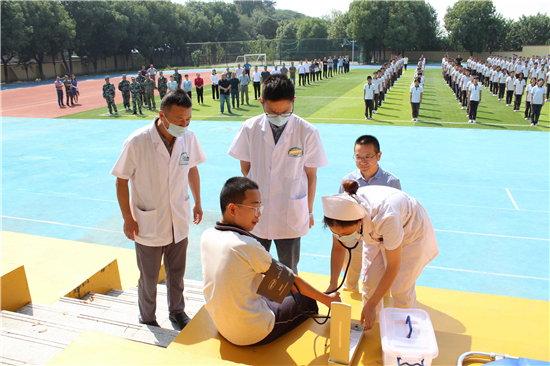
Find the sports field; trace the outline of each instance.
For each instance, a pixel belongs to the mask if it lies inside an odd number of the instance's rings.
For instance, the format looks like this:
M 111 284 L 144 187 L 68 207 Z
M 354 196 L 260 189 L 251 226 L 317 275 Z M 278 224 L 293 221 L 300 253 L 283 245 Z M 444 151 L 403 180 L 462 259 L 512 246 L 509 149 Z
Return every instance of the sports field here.
M 296 88 L 295 113 L 313 123 L 334 123 L 403 126 L 415 126 L 494 129 L 509 130 L 550 131 L 550 104 L 545 104 L 540 117 L 539 126 L 530 127 L 530 121 L 524 120 L 523 112 L 513 112 L 511 107 L 506 107 L 504 101 L 499 102 L 485 89 L 482 94 L 482 101 L 478 110 L 477 124 L 467 124 L 466 110 L 461 110 L 457 100 L 442 78 L 440 68 L 426 69 L 426 81 L 423 100 L 420 111 L 419 122 L 411 122 L 409 98 L 409 89 L 413 79 L 413 70 L 409 68 L 397 82 L 388 94 L 385 102 L 377 115 L 373 115 L 374 121 L 365 121 L 364 116 L 363 87 L 367 76 L 372 74 L 373 69 L 351 69 L 350 73 L 316 82 L 309 86 Z M 233 114 L 221 114 L 219 101 L 213 101 L 209 86 L 206 84 L 204 93 L 205 105 L 194 105 L 193 110 L 193 120 L 241 121 L 261 113 L 263 109 L 258 101 L 254 100 L 253 86 L 249 86 L 250 104 L 232 110 Z M 125 111 L 122 104 L 117 104 L 120 116 L 108 117 L 107 107 L 66 115 L 59 118 L 88 119 L 108 118 L 119 119 L 141 119 L 148 120 L 159 112 L 144 110 L 145 116 L 135 116 L 130 112 Z M 121 97 L 119 92 L 115 101 L 120 101 Z M 157 95 L 157 108 L 161 100 Z M 196 97 L 193 91 L 194 102 L 196 103 Z M 102 93 L 99 88 L 96 93 Z

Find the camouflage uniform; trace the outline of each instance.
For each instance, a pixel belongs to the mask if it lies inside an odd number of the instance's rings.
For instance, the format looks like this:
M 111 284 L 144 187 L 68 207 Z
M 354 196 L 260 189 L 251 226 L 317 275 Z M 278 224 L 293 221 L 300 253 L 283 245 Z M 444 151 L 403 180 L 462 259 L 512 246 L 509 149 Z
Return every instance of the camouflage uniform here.
M 182 75 L 178 72 L 174 72 L 174 81 L 176 81 L 178 85 L 178 88 L 181 88 L 182 82 Z
M 112 109 L 114 108 L 115 113 L 117 113 L 117 109 L 116 105 L 114 101 L 115 93 L 115 88 L 113 84 L 109 83 L 105 83 L 103 86 L 103 96 L 106 100 L 110 114 L 112 114 Z
M 155 99 L 154 92 L 155 88 L 155 84 L 154 80 L 150 79 L 146 79 L 145 84 L 145 96 L 149 110 L 151 110 L 151 105 L 153 109 L 156 109 Z
M 121 80 L 118 85 L 118 89 L 122 92 L 124 108 L 128 110 L 130 109 L 130 84 L 128 80 Z
M 161 100 L 163 99 L 166 94 L 167 90 L 167 78 L 163 76 L 160 76 L 158 80 L 158 87 L 159 93 Z
M 136 104 L 139 109 L 139 113 L 143 115 L 142 110 L 141 89 L 141 85 L 137 82 L 132 82 L 130 85 L 130 89 L 132 97 L 133 111 L 134 114 L 137 114 Z
M 144 86 L 145 81 L 145 77 L 140 74 L 142 73 L 139 73 L 138 78 L 137 76 L 136 80 L 140 85 L 140 99 L 142 104 L 146 104 L 145 101 L 145 84 Z

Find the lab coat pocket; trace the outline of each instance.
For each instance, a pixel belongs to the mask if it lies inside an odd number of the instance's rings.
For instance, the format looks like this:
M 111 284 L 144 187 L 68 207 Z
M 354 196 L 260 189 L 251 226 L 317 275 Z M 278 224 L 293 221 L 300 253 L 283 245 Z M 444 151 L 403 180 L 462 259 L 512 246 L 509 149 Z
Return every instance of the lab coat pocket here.
M 305 197 L 288 201 L 288 207 L 287 222 L 289 226 L 295 228 L 299 228 L 307 224 L 309 217 L 308 203 L 308 199 L 307 194 Z
M 138 237 L 149 238 L 156 236 L 157 218 L 157 211 L 155 210 L 148 211 L 144 211 L 138 208 L 134 211 L 135 218 L 137 223 L 138 223 L 139 233 Z
M 284 169 L 286 178 L 292 180 L 296 179 L 301 177 L 300 169 L 304 170 L 304 163 L 303 156 L 292 156 L 288 155 L 285 160 L 285 165 Z

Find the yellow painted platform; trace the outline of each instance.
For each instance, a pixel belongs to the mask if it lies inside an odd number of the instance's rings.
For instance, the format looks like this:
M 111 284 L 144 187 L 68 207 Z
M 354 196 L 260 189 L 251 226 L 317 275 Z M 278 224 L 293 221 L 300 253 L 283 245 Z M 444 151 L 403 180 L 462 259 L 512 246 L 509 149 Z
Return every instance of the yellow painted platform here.
M 199 366 L 222 365 L 236 365 L 233 363 L 221 360 L 202 357 L 197 357 L 185 354 L 177 350 L 167 350 L 162 348 L 131 341 L 120 338 L 91 331 L 86 331 L 65 350 L 49 361 L 46 365 L 162 365 L 195 365 Z
M 23 265 L 26 273 L 29 289 L 33 302 L 48 305 L 71 292 L 79 286 L 93 288 L 87 280 L 91 279 L 96 281 L 96 288 L 104 289 L 108 287 L 125 289 L 137 285 L 139 274 L 134 250 L 44 237 L 2 231 L 2 276 Z M 118 272 L 119 280 L 113 278 L 114 265 Z
M 470 351 L 496 352 L 549 361 L 549 302 L 427 288 L 418 288 L 418 306 L 429 313 L 433 323 L 439 347 L 439 357 L 434 360 L 433 365 L 454 365 L 461 354 Z M 179 350 L 194 356 L 205 356 L 252 365 L 326 365 L 330 350 L 329 345 L 325 346 L 329 333 L 329 325 L 319 326 L 310 319 L 290 333 L 268 345 L 249 347 L 240 347 L 232 345 L 218 334 L 207 312 L 203 308 L 167 349 Z M 378 323 L 374 328 L 366 333 L 353 363 L 355 365 L 382 365 L 382 354 Z M 359 319 L 361 308 L 360 295 L 343 292 L 343 301 L 352 305 L 352 317 Z M 304 278 L 319 288 L 325 288 L 328 281 L 328 276 L 300 273 Z M 325 308 L 320 312 L 327 313 Z

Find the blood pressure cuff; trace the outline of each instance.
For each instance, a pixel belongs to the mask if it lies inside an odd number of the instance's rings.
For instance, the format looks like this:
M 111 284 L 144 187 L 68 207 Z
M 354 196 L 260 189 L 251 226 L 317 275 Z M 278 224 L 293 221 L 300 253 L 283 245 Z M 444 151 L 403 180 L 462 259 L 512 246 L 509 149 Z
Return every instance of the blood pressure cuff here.
M 289 293 L 294 283 L 295 276 L 292 270 L 283 264 L 273 258 L 271 265 L 267 272 L 264 274 L 264 278 L 258 287 L 257 294 L 267 298 L 278 303 L 282 303 L 284 299 Z

